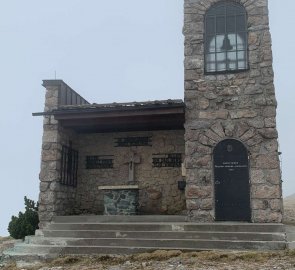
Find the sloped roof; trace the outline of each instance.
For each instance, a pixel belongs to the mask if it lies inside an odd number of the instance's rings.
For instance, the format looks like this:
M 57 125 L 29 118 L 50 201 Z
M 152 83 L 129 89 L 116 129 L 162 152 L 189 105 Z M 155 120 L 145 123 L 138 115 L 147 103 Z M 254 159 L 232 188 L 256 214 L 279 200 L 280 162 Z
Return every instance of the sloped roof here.
M 91 104 L 62 80 L 43 80 L 43 85 L 45 88 L 50 87 L 55 87 L 58 91 L 59 95 L 57 108 L 45 112 L 33 113 L 34 116 L 40 116 L 53 115 L 56 120 L 58 120 L 61 125 L 66 128 L 72 129 L 78 132 L 110 132 L 133 131 L 158 130 L 167 130 L 184 129 L 185 115 L 185 103 L 180 99 L 156 100 L 153 101 L 114 103 L 99 104 L 95 103 Z
M 154 130 L 164 130 L 183 129 L 185 120 L 184 111 L 184 102 L 180 99 L 170 100 L 161 100 L 138 102 L 114 103 L 100 104 L 66 105 L 60 105 L 58 108 L 48 112 L 33 114 L 36 115 L 54 115 L 55 119 L 59 121 L 64 127 L 72 129 L 78 132 L 110 132 L 131 131 Z
M 135 101 L 133 102 L 117 103 L 117 102 L 101 104 L 93 103 L 93 104 L 73 105 L 63 105 L 59 107 L 60 110 L 64 110 L 79 109 L 83 110 L 84 109 L 88 109 L 109 108 L 120 108 L 141 107 L 154 107 L 163 106 L 184 105 L 184 102 L 180 99 L 170 99 L 166 100 L 162 100 L 146 101 L 139 102 Z

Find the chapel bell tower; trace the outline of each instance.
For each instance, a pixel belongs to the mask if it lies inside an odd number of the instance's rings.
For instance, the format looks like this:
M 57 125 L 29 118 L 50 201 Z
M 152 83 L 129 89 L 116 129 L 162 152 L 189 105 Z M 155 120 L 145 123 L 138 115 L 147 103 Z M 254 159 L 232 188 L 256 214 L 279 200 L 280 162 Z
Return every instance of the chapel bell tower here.
M 186 115 L 185 134 L 186 156 L 186 202 L 190 220 L 202 222 L 219 221 L 238 221 L 264 223 L 282 222 L 282 202 L 281 175 L 278 150 L 278 133 L 276 127 L 276 102 L 273 78 L 271 39 L 269 30 L 268 1 L 244 0 L 185 0 L 184 9 L 185 62 L 185 95 Z

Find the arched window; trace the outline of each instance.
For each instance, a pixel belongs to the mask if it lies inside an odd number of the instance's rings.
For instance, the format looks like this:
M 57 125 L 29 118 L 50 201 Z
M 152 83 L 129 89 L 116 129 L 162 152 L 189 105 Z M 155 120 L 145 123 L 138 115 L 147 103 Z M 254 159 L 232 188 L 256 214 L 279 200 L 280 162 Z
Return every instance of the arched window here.
M 212 6 L 207 12 L 205 18 L 205 73 L 218 73 L 239 71 L 248 69 L 248 49 L 247 26 L 247 16 L 245 8 L 241 5 L 232 1 L 222 1 Z

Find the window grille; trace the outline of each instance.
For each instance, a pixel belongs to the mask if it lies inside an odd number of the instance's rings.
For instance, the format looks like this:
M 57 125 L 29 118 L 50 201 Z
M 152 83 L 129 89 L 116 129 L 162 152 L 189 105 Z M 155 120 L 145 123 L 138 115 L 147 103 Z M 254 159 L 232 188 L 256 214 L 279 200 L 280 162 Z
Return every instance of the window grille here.
M 75 187 L 77 186 L 77 182 L 78 162 L 78 151 L 72 149 L 71 144 L 68 146 L 62 145 L 61 169 L 61 176 L 60 181 L 62 185 L 70 186 Z
M 241 71 L 248 69 L 248 43 L 247 20 L 247 16 L 245 8 L 241 5 L 232 1 L 222 1 L 212 6 L 207 12 L 205 18 L 205 73 L 217 73 Z

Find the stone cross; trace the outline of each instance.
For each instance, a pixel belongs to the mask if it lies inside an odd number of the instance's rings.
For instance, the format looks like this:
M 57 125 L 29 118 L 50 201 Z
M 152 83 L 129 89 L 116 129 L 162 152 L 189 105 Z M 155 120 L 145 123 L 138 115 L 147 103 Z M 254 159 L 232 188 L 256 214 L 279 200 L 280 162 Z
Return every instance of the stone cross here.
M 133 153 L 130 158 L 130 159 L 127 163 L 129 166 L 129 182 L 134 182 L 135 178 L 135 164 L 139 164 L 140 162 L 140 156 L 136 155 L 138 154 Z

